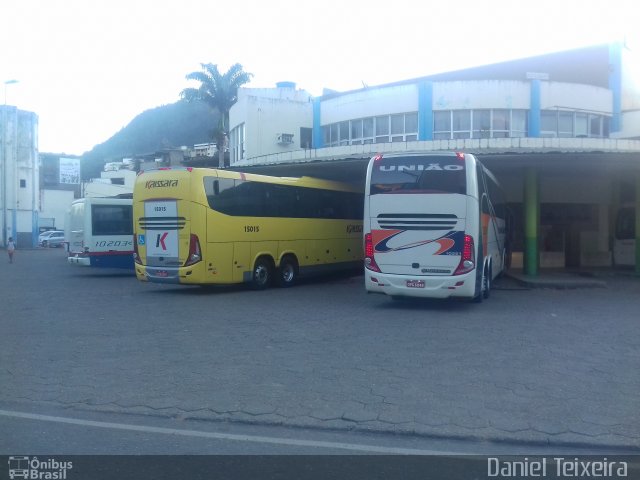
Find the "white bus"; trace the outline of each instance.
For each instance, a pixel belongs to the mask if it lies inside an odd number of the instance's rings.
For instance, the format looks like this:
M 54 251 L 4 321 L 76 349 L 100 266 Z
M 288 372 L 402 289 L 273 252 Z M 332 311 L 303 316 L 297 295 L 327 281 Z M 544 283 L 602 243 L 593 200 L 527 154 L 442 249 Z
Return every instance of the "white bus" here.
M 624 205 L 618 211 L 615 226 L 613 260 L 615 266 L 634 266 L 636 262 L 636 228 L 635 207 L 630 205 Z
M 86 197 L 73 202 L 68 210 L 65 228 L 65 238 L 68 250 L 68 263 L 85 266 L 111 268 L 129 268 L 133 270 L 134 265 L 133 258 L 134 249 L 133 240 L 132 199 L 111 197 L 103 198 Z
M 364 222 L 365 246 L 365 283 L 367 292 L 388 294 L 393 297 L 465 297 L 479 302 L 489 297 L 492 281 L 506 268 L 509 252 L 507 230 L 507 211 L 504 196 L 494 176 L 471 154 L 447 152 L 428 154 L 392 154 L 378 155 L 370 160 L 366 176 Z

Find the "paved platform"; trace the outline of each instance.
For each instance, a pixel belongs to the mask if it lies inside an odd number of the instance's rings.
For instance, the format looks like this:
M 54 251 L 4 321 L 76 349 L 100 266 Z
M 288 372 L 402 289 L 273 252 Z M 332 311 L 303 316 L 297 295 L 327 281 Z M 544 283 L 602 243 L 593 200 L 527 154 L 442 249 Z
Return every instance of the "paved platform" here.
M 614 275 L 618 273 L 612 270 L 598 272 L 594 271 L 581 270 L 573 271 L 562 269 L 564 270 L 541 270 L 538 275 L 534 276 L 524 274 L 522 270 L 511 270 L 505 274 L 520 285 L 530 288 L 545 288 L 566 289 L 589 288 L 606 288 L 607 284 L 606 280 L 607 276 Z
M 0 409 L 48 414 L 49 407 L 84 414 L 144 415 L 149 417 L 322 431 L 344 431 L 496 445 L 539 446 L 640 450 L 640 321 L 640 280 L 632 271 L 543 272 L 529 283 L 547 288 L 524 287 L 508 275 L 498 280 L 490 299 L 480 305 L 465 301 L 420 300 L 397 302 L 383 295 L 367 295 L 362 276 L 336 276 L 304 282 L 294 288 L 251 291 L 242 287 L 208 288 L 140 283 L 128 272 L 97 271 L 68 265 L 62 249 L 42 249 L 35 251 L 17 251 L 14 265 L 0 260 L 0 289 L 3 293 L 0 314 Z M 0 437 L 35 438 L 45 427 L 33 424 L 25 429 L 0 430 Z M 580 279 L 579 285 L 603 282 L 607 288 L 566 288 Z

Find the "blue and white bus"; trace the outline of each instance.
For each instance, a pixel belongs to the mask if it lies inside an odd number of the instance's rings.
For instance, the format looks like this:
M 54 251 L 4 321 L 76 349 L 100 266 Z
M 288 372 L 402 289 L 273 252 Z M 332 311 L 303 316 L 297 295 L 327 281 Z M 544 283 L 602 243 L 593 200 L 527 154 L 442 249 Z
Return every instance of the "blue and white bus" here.
M 370 160 L 366 178 L 364 220 L 365 250 L 365 283 L 367 292 L 387 294 L 393 297 L 431 297 L 435 298 L 460 297 L 481 301 L 489 296 L 493 280 L 508 266 L 509 248 L 507 244 L 507 210 L 504 196 L 495 177 L 472 154 L 445 152 L 431 154 L 419 153 L 388 154 L 376 156 Z
M 65 238 L 68 250 L 68 263 L 76 265 L 109 268 L 122 268 L 133 269 L 133 234 L 132 199 L 112 197 L 101 198 L 87 197 L 73 202 L 68 210 L 65 228 Z

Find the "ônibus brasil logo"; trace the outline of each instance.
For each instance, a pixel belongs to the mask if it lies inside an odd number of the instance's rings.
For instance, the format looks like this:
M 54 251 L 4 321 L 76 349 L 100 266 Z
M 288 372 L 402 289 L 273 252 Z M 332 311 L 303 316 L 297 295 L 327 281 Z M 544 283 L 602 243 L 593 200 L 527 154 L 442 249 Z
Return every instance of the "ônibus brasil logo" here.
M 71 461 L 60 461 L 50 458 L 43 460 L 38 459 L 38 457 L 20 456 L 9 456 L 8 462 L 9 474 L 10 479 L 56 480 L 63 480 L 67 479 L 67 470 L 71 470 L 73 466 Z

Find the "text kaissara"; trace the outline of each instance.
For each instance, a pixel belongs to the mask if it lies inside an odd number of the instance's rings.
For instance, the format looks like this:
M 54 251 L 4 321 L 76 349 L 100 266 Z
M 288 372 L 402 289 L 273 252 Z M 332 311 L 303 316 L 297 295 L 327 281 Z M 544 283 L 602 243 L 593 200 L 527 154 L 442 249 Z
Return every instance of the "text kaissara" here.
M 177 187 L 178 185 L 178 181 L 177 179 L 175 180 L 150 180 L 145 183 L 145 188 L 150 189 L 154 188 L 173 187 Z

